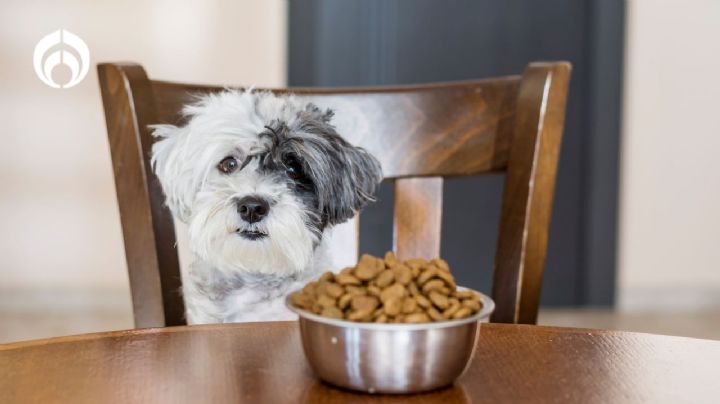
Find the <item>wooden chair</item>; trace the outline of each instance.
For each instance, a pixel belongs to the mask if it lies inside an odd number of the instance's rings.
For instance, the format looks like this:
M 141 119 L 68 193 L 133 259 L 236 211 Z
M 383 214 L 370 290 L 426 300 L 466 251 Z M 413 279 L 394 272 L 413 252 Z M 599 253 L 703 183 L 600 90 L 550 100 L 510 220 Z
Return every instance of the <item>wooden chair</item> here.
M 394 250 L 401 257 L 434 257 L 439 255 L 443 177 L 506 171 L 492 292 L 497 308 L 492 318 L 494 322 L 535 323 L 538 307 L 571 65 L 565 62 L 531 63 L 522 75 L 471 81 L 422 85 L 368 88 L 313 88 L 273 90 L 303 94 L 320 106 L 335 108 L 338 131 L 352 142 L 366 148 L 381 161 L 386 178 L 395 180 Z M 150 152 L 153 141 L 148 125 L 158 123 L 178 123 L 180 108 L 190 100 L 191 93 L 220 91 L 223 87 L 203 86 L 150 80 L 141 65 L 129 63 L 102 63 L 98 68 L 113 164 L 132 294 L 135 323 L 136 327 L 152 327 L 184 324 L 184 304 L 180 293 L 181 281 L 173 220 L 165 205 L 162 188 L 150 168 Z

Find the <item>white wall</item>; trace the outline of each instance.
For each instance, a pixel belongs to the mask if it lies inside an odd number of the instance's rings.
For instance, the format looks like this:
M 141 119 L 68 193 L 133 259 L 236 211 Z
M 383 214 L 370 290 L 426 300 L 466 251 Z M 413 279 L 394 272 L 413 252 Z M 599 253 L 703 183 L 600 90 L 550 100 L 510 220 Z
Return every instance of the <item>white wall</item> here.
M 150 76 L 170 80 L 230 84 L 254 84 L 262 86 L 283 86 L 285 79 L 286 2 L 282 0 L 139 1 L 47 1 L 4 0 L 0 5 L 0 123 L 0 290 L 57 289 L 127 290 L 128 286 L 122 239 L 102 106 L 94 64 L 100 61 L 135 61 L 143 64 Z M 33 48 L 40 38 L 61 27 L 81 36 L 89 46 L 93 65 L 87 78 L 75 87 L 64 90 L 47 87 L 35 75 L 32 65 Z
M 629 0 L 628 4 L 624 120 L 623 130 L 619 275 L 619 294 L 621 308 L 678 305 L 692 308 L 711 305 L 720 307 L 720 0 Z

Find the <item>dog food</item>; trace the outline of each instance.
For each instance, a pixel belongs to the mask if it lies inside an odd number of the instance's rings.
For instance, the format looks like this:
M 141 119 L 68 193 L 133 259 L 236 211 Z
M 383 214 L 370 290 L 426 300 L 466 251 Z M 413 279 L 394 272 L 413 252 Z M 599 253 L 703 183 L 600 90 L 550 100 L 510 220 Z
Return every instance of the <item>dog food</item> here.
M 363 255 L 356 266 L 346 268 L 337 274 L 326 272 L 316 281 L 308 283 L 303 289 L 292 294 L 291 301 L 294 306 L 326 317 L 363 322 L 392 323 L 420 323 L 461 319 L 477 313 L 483 306 L 478 297 L 472 290 L 459 291 L 446 261 L 438 258 L 429 261 L 422 259 L 398 260 L 392 252 L 387 252 L 384 259 L 367 255 Z

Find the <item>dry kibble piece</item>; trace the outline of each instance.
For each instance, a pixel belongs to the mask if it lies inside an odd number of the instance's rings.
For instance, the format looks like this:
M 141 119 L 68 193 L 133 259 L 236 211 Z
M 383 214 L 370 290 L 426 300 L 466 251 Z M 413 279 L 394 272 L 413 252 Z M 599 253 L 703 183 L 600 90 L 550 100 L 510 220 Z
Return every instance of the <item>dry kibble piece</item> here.
M 325 307 L 320 314 L 322 316 L 339 319 L 343 319 L 343 312 L 339 309 L 336 307 Z
M 432 291 L 441 289 L 444 287 L 444 283 L 442 280 L 436 279 L 434 280 L 428 281 L 422 288 L 423 293 L 428 294 Z
M 463 307 L 460 302 L 456 299 L 452 298 L 453 299 L 447 299 L 449 300 L 449 304 L 447 308 L 442 312 L 443 317 L 447 318 L 445 319 L 450 319 L 459 309 Z
M 439 270 L 435 268 L 431 268 L 425 271 L 424 271 L 419 275 L 417 279 L 417 283 L 421 286 L 422 286 L 431 279 L 436 276 Z
M 354 295 L 350 294 L 351 293 L 347 293 L 343 295 L 338 299 L 338 307 L 343 310 L 349 306 L 352 299 Z
M 463 301 L 462 299 L 462 304 L 464 307 L 468 307 L 470 309 L 474 312 L 476 312 L 480 310 L 482 306 L 481 306 L 480 302 L 472 299 L 464 299 Z
M 405 314 L 415 313 L 417 307 L 417 302 L 414 297 L 406 297 L 403 301 L 402 308 L 402 312 Z
M 432 303 L 425 296 L 421 295 L 414 296 L 418 306 L 428 309 L 427 308 L 431 307 Z
M 444 321 L 445 319 L 439 311 L 433 307 L 430 307 L 427 311 L 427 313 L 432 320 L 435 321 Z
M 381 288 L 384 288 L 390 285 L 394 280 L 394 271 L 389 269 L 381 272 L 378 276 L 375 281 L 376 285 Z
M 440 258 L 435 258 L 429 262 L 438 268 L 445 271 L 449 271 L 449 267 L 448 262 Z
M 438 308 L 442 310 L 448 309 L 449 305 L 448 297 L 436 291 L 431 291 L 428 296 L 431 302 Z
M 411 268 L 411 272 L 413 277 L 413 279 L 415 279 L 420 275 L 421 271 L 419 267 L 413 267 L 415 268 Z
M 400 264 L 393 268 L 392 271 L 394 274 L 395 281 L 403 285 L 409 285 L 413 279 L 412 272 L 410 268 L 404 265 Z
M 370 254 L 364 254 L 358 263 L 358 266 L 362 265 L 366 265 L 377 270 L 385 270 L 385 263 L 383 259 L 369 255 Z
M 430 322 L 431 320 L 427 313 L 415 313 L 413 314 L 409 314 L 405 316 L 404 321 L 406 323 L 421 323 Z
M 434 269 L 432 270 L 440 271 L 440 268 L 439 268 L 433 264 L 429 262 L 428 263 L 426 267 L 426 270 Z
M 457 291 L 455 292 L 455 296 L 460 299 L 477 299 L 477 297 L 474 292 L 467 290 L 463 290 L 465 291 Z
M 357 267 L 354 272 L 355 277 L 363 281 L 367 281 L 375 278 L 381 269 L 376 266 L 374 262 L 372 263 L 359 263 Z M 384 270 L 384 264 L 383 267 Z
M 376 318 L 375 317 L 375 322 L 380 323 L 386 323 L 388 322 L 388 318 L 385 314 L 381 314 L 381 315 Z
M 369 294 L 375 296 L 379 298 L 380 297 L 381 289 L 377 286 L 373 285 L 369 285 L 367 288 L 368 295 Z
M 378 307 L 379 303 L 378 299 L 374 296 L 358 295 L 354 295 L 351 301 L 351 306 L 353 310 L 360 311 L 369 311 L 371 314 Z
M 448 272 L 443 270 L 439 270 L 438 272 L 437 270 L 437 277 L 441 279 L 446 282 L 446 283 L 450 288 L 454 290 L 456 288 L 456 284 L 453 276 Z
M 315 283 L 315 285 L 314 292 L 316 296 L 319 296 L 325 294 L 325 289 L 327 282 L 321 282 L 319 281 Z
M 385 254 L 384 258 L 384 262 L 387 268 L 391 268 L 398 264 L 398 262 L 397 258 L 393 252 L 389 251 Z
M 336 299 L 331 297 L 331 296 L 324 294 L 320 295 L 317 299 L 317 304 L 318 304 L 323 308 L 331 307 L 335 307 L 336 303 Z
M 334 281 L 334 275 L 332 272 L 328 271 L 327 271 L 320 276 L 318 280 L 322 282 L 330 282 Z
M 388 299 L 393 298 L 401 298 L 405 296 L 406 292 L 405 288 L 400 284 L 396 283 L 388 287 L 381 292 L 380 298 L 383 303 L 387 301 Z
M 348 315 L 347 319 L 351 321 L 370 321 L 372 316 L 372 310 L 352 310 Z
M 336 277 L 336 282 L 341 285 L 360 285 L 361 281 L 353 275 L 345 273 L 342 273 L 337 276 Z
M 377 258 L 369 254 L 363 254 L 360 258 L 358 262 L 357 266 L 364 265 L 375 267 L 375 265 Z
M 291 302 L 293 305 L 304 309 L 308 309 L 312 308 L 313 302 L 312 297 L 305 293 L 301 292 L 296 292 L 291 295 Z
M 403 301 L 402 297 L 391 297 L 385 301 L 383 306 L 385 314 L 389 316 L 395 316 L 399 314 L 402 310 L 403 305 Z
M 405 265 L 409 266 L 411 268 L 421 268 L 427 266 L 427 262 L 425 259 L 419 258 L 413 258 L 415 259 L 410 259 L 405 261 Z
M 316 284 L 315 282 L 312 282 L 307 284 L 303 287 L 302 292 L 311 297 L 315 294 L 315 290 Z
M 367 290 L 364 288 L 360 286 L 354 285 L 348 285 L 344 288 L 347 293 L 348 293 L 352 295 L 363 295 L 367 294 Z
M 343 287 L 335 283 L 327 283 L 325 286 L 324 291 L 326 294 L 334 298 L 339 298 L 345 292 Z
M 467 317 L 471 315 L 472 314 L 470 309 L 466 307 L 462 307 L 457 311 L 453 314 L 452 319 L 459 319 Z
M 408 285 L 408 290 L 411 296 L 416 296 L 420 295 L 420 292 L 417 286 L 414 282 L 413 282 Z

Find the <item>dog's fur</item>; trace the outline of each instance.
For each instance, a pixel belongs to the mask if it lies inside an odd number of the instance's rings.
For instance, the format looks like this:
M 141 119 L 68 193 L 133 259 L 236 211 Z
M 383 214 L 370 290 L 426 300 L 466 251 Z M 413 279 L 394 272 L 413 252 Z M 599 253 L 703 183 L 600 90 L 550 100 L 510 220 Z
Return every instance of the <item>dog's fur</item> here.
M 277 96 L 268 92 L 227 90 L 221 93 L 200 96 L 196 102 L 183 108 L 187 123 L 182 126 L 153 125 L 153 133 L 158 139 L 152 149 L 152 163 L 166 196 L 167 205 L 178 219 L 188 224 L 190 245 L 195 260 L 183 283 L 187 319 L 190 324 L 204 323 L 281 320 L 295 318 L 284 306 L 284 297 L 323 271 L 326 254 L 324 243 L 328 229 L 351 218 L 356 212 L 373 199 L 382 174 L 379 162 L 363 149 L 351 145 L 338 134 L 331 123 L 332 111 L 320 109 L 296 96 Z M 247 197 L 267 203 L 266 215 L 258 222 L 239 213 L 247 211 Z

